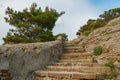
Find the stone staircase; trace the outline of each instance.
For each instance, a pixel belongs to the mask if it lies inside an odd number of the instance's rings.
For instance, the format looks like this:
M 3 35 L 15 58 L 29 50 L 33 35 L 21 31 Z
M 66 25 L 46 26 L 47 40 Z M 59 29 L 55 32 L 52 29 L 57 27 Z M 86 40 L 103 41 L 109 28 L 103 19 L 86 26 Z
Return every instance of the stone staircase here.
M 34 80 L 103 80 L 101 76 L 105 73 L 109 73 L 111 71 L 109 67 L 106 67 L 101 64 L 95 63 L 94 62 L 92 54 L 85 53 L 81 48 L 80 50 L 80 46 L 72 44 L 68 42 L 64 42 L 63 46 L 64 48 L 64 53 L 60 56 L 59 61 L 55 63 L 50 66 L 47 66 L 45 70 L 43 71 L 35 71 L 34 76 Z

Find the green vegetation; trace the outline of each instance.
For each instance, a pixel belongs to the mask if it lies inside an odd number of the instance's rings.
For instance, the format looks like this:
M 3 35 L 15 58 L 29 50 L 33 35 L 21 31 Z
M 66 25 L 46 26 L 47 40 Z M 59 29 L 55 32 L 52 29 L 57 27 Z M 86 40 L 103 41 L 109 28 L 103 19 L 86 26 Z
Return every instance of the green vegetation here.
M 3 37 L 4 43 L 4 44 L 8 44 L 21 43 L 28 43 L 39 42 L 43 42 L 55 40 L 55 38 L 52 32 L 53 29 L 55 25 L 55 23 L 60 16 L 64 14 L 64 12 L 59 13 L 55 10 L 53 9 L 49 9 L 47 6 L 43 12 L 41 9 L 41 7 L 37 8 L 36 2 L 35 4 L 34 2 L 28 10 L 28 8 L 24 9 L 22 10 L 24 11 L 16 11 L 11 8 L 8 7 L 6 11 L 6 13 L 7 17 L 5 17 L 5 21 L 11 25 L 15 27 L 14 28 L 9 30 L 9 32 L 8 32 L 6 37 L 4 39 Z
M 115 78 L 118 74 L 118 73 L 119 72 L 115 71 L 110 72 L 112 73 L 106 74 L 103 75 L 105 79 L 111 79 Z
M 105 62 L 105 66 L 112 68 L 111 69 L 111 73 L 107 74 L 104 74 L 104 78 L 107 79 L 111 79 L 115 78 L 118 74 L 118 72 L 115 68 L 114 65 L 115 59 L 114 58 L 110 58 L 106 64 Z
M 97 28 L 103 27 L 111 20 L 115 18 L 120 16 L 120 8 L 114 8 L 116 9 L 111 9 L 107 11 L 104 11 L 104 13 L 100 15 L 98 19 L 94 20 L 96 19 L 89 19 L 85 25 L 81 26 L 77 33 L 75 34 L 79 36 L 81 35 L 86 35 L 87 37 L 86 32 L 87 31 L 88 32 L 89 31 L 90 32 L 96 29 Z M 85 33 L 86 34 L 84 34 L 84 33 Z M 88 33 L 88 35 L 89 35 L 89 34 Z
M 63 38 L 67 40 L 68 39 L 68 35 L 67 35 L 64 33 L 60 33 L 59 35 L 58 33 L 55 37 L 56 40 L 58 36 L 62 36 Z
M 114 61 L 115 60 L 111 59 L 104 65 L 111 68 L 114 68 Z
M 102 53 L 102 47 L 98 46 L 100 47 L 95 47 L 94 50 L 94 54 L 95 56 L 103 54 Z
M 85 31 L 83 34 L 87 36 L 92 32 L 90 31 Z

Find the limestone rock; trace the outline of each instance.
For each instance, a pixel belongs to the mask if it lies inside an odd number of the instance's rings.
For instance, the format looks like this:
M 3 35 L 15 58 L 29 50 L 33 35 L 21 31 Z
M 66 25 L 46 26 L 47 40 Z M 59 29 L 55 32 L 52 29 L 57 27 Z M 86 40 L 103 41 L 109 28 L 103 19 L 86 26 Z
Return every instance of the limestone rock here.
M 92 53 L 94 53 L 94 48 L 100 46 L 102 47 L 102 54 L 98 56 L 94 56 L 94 60 L 93 61 L 97 63 L 104 64 L 110 61 L 110 60 L 114 60 L 114 65 L 116 70 L 117 69 L 120 75 L 120 17 L 116 18 L 112 20 L 106 25 L 103 27 L 96 29 L 89 34 L 88 36 L 83 38 L 83 36 L 78 37 L 80 38 L 75 39 L 72 41 L 70 42 L 78 44 L 83 47 L 85 52 Z M 120 80 L 120 76 L 118 74 L 117 80 Z M 117 79 L 112 79 L 115 80 Z
M 110 21 L 106 26 L 99 28 L 95 30 L 86 37 L 78 44 L 83 45 L 84 45 L 85 51 L 92 53 L 93 53 L 94 48 L 98 46 L 101 46 L 103 50 L 103 54 L 97 57 L 98 62 L 104 61 L 109 59 L 110 58 L 117 58 L 113 56 L 115 56 L 119 57 L 115 60 L 119 61 L 120 57 L 120 48 L 119 50 L 120 46 L 120 17 L 119 17 L 115 19 Z
M 118 75 L 116 80 L 120 80 L 120 75 Z
M 20 44 L 8 45 L 0 46 L 0 70 L 5 69 L 9 70 L 10 74 L 11 74 L 13 79 L 11 80 L 32 80 L 32 76 L 35 70 L 39 70 L 43 69 L 46 65 L 48 65 L 57 60 L 59 55 L 62 54 L 63 49 L 62 46 L 62 42 L 60 41 L 54 41 L 52 42 L 38 43 L 34 43 Z
M 70 41 L 71 43 L 75 44 L 79 44 L 86 36 L 83 36 L 83 35 L 75 39 Z
M 115 66 L 120 69 L 120 62 L 116 61 L 115 63 L 114 61 L 114 66 Z

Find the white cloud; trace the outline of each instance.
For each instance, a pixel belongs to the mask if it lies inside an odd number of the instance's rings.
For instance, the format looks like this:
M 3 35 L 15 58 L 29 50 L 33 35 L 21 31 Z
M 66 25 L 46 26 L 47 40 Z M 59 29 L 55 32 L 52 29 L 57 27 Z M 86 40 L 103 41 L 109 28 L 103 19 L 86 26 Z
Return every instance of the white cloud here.
M 74 37 L 77 35 L 75 35 L 80 26 L 84 24 L 87 20 L 87 19 L 92 18 L 96 18 L 96 11 L 94 7 L 90 4 L 89 4 L 87 0 L 2 0 L 4 1 L 0 1 L 0 5 L 4 5 L 2 6 L 0 6 L 1 11 L 0 14 L 0 22 L 1 26 L 0 33 L 0 44 L 2 43 L 1 38 L 5 36 L 8 31 L 9 28 L 12 28 L 7 24 L 9 23 L 5 23 L 4 19 L 3 19 L 5 15 L 5 8 L 6 10 L 7 6 L 9 6 L 16 10 L 21 10 L 27 7 L 31 7 L 29 6 L 34 2 L 35 2 L 40 6 L 43 8 L 46 6 L 53 8 L 60 12 L 61 11 L 65 11 L 66 13 L 62 16 L 61 17 L 57 22 L 55 27 L 53 31 L 54 31 L 54 34 L 62 33 L 66 33 L 68 34 L 70 39 L 76 38 Z
M 0 8 L 4 7 L 1 3 L 0 5 Z
M 58 25 L 57 23 L 56 26 L 54 30 L 55 35 L 56 34 L 62 32 L 64 32 L 68 34 L 69 35 L 69 39 L 74 39 L 76 37 L 76 33 L 81 25 L 85 24 L 88 19 L 91 18 L 96 18 L 96 13 L 97 13 L 94 7 L 91 6 L 87 1 L 88 0 L 81 0 L 83 1 L 77 0 L 71 3 L 73 4 L 67 7 L 66 5 L 66 8 L 62 9 L 67 12 L 66 13 L 66 14 L 62 16 L 60 21 Z M 61 26 L 60 24 L 61 21 Z
M 43 7 L 48 6 L 54 8 L 58 11 L 63 11 L 67 12 L 60 18 L 60 21 L 58 18 L 58 20 L 55 27 L 53 31 L 54 31 L 54 34 L 63 33 L 67 33 L 69 35 L 69 39 L 74 39 L 76 37 L 76 33 L 81 25 L 85 24 L 86 21 L 90 18 L 96 18 L 96 13 L 98 12 L 96 12 L 94 7 L 89 3 L 88 2 L 87 0 L 55 0 L 57 1 L 51 0 L 47 1 L 45 0 L 41 0 L 42 3 L 41 4 L 39 0 L 38 4 L 39 4 L 43 6 Z

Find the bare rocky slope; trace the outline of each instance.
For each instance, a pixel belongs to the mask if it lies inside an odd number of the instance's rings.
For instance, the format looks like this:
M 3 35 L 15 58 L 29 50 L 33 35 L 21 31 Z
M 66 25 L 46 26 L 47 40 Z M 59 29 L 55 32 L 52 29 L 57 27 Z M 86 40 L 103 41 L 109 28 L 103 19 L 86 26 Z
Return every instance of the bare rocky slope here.
M 83 36 L 76 39 L 70 42 L 76 43 L 82 46 L 83 46 L 84 50 L 89 53 L 94 53 L 94 51 L 95 47 L 99 47 L 99 45 L 102 49 L 102 54 L 98 56 L 95 56 L 95 60 L 96 62 L 104 64 L 110 62 L 108 61 L 113 60 L 113 65 L 114 63 L 115 68 L 117 68 L 120 73 L 120 17 L 117 18 L 112 20 L 105 26 L 97 29 L 90 33 L 87 37 L 83 37 Z
M 89 36 L 85 38 L 78 44 L 83 45 L 84 45 L 85 51 L 87 52 L 91 52 L 93 53 L 95 47 L 101 46 L 103 50 L 103 53 L 99 56 L 97 57 L 100 57 L 103 62 L 105 62 L 105 61 L 104 59 L 112 57 L 119 59 L 116 61 L 119 61 L 120 57 L 120 17 L 118 18 L 117 18 L 111 21 L 104 27 L 94 30 Z

